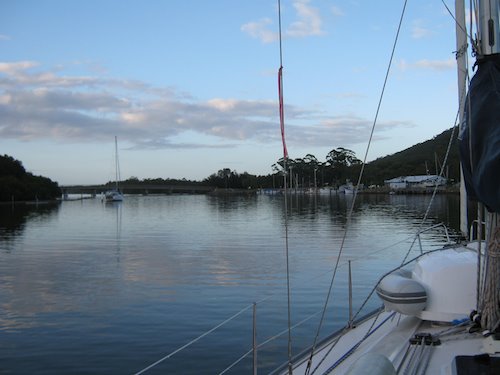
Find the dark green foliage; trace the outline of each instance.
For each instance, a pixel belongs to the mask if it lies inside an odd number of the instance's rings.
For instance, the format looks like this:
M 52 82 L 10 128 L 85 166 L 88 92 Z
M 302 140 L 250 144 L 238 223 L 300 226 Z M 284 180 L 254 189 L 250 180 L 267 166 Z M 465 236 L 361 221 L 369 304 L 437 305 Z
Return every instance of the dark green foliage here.
M 48 178 L 40 176 L 35 176 L 24 169 L 21 162 L 9 156 L 5 155 L 0 157 L 0 201 L 23 201 L 44 200 L 51 200 L 60 196 L 61 194 L 58 184 Z
M 126 180 L 120 182 L 120 184 L 127 185 L 175 185 L 179 186 L 180 185 L 201 185 L 202 183 L 195 181 L 188 180 L 184 178 L 182 179 L 175 179 L 165 178 L 167 179 L 159 178 L 148 178 L 140 180 L 136 177 L 131 177 Z M 116 182 L 110 181 L 105 184 L 107 186 L 114 186 Z
M 400 176 L 415 175 L 436 174 L 436 168 L 440 170 L 448 145 L 452 130 L 450 129 L 429 140 L 418 144 L 400 152 L 381 158 L 366 164 L 363 177 L 361 182 L 366 186 L 375 185 L 383 185 L 385 180 Z M 330 151 L 325 158 L 325 162 L 321 162 L 313 154 L 307 154 L 304 158 L 288 159 L 286 163 L 286 174 L 289 182 L 290 170 L 294 177 L 294 185 L 305 188 L 313 187 L 315 182 L 317 187 L 328 186 L 338 187 L 348 180 L 356 184 L 361 168 L 361 162 L 352 150 L 339 147 Z M 266 176 L 257 176 L 246 173 L 240 174 L 227 168 L 222 169 L 203 180 L 201 184 L 223 188 L 239 189 L 258 188 L 283 188 L 284 161 L 282 157 L 272 167 L 274 173 Z M 459 161 L 457 141 L 455 134 L 451 147 L 447 165 L 443 174 L 453 181 L 459 181 Z
M 260 176 L 253 175 L 246 172 L 242 173 L 241 174 L 228 168 L 224 168 L 213 174 L 201 181 L 188 180 L 184 178 L 183 179 L 157 178 L 149 178 L 141 180 L 136 177 L 131 177 L 126 180 L 120 182 L 120 185 L 129 186 L 149 186 L 153 185 L 166 186 L 208 186 L 220 188 L 235 189 L 255 189 L 261 187 L 272 187 L 274 175 Z M 107 186 L 113 187 L 115 183 L 110 181 L 105 184 Z M 160 190 L 155 190 L 155 192 L 159 193 L 163 192 Z M 169 191 L 165 191 L 167 194 Z
M 275 182 L 277 188 L 282 182 L 282 178 L 275 176 L 279 174 L 273 175 L 259 176 L 250 174 L 247 172 L 240 174 L 236 171 L 232 171 L 228 168 L 224 168 L 206 178 L 202 182 L 202 184 L 208 186 L 212 186 L 223 189 L 255 189 L 259 188 L 274 187 L 273 182 Z
M 400 152 L 381 158 L 366 164 L 362 180 L 363 185 L 383 185 L 385 180 L 401 176 L 414 175 L 439 174 L 452 132 L 452 128 L 429 140 L 418 144 Z M 300 187 L 309 187 L 314 186 L 314 174 L 316 170 L 316 186 L 339 186 L 349 180 L 356 184 L 361 168 L 361 162 L 351 150 L 340 147 L 330 151 L 326 156 L 326 162 L 319 161 L 310 153 L 303 158 L 291 159 L 287 160 L 287 175 L 291 170 Z M 456 133 L 451 146 L 447 164 L 443 174 L 452 181 L 459 181 L 459 160 Z M 283 174 L 284 159 L 280 159 L 272 166 L 276 177 Z
M 215 174 L 211 175 L 204 180 L 205 185 L 213 186 L 218 188 L 222 188 L 241 189 L 242 187 L 242 182 L 240 176 L 236 171 L 231 171 L 228 167 L 220 170 Z
M 2 155 L 4 156 L 0 156 L 0 177 L 11 176 L 16 178 L 20 178 L 24 176 L 26 172 L 20 161 L 16 160 L 10 156 L 6 155 Z
M 385 180 L 400 176 L 434 174 L 439 174 L 452 132 L 451 128 L 429 140 L 415 145 L 398 153 L 374 160 L 366 165 L 363 181 L 368 185 L 373 184 L 382 185 Z M 458 182 L 460 177 L 460 164 L 458 152 L 457 133 L 455 132 L 451 147 L 447 165 L 443 174 L 453 181 Z

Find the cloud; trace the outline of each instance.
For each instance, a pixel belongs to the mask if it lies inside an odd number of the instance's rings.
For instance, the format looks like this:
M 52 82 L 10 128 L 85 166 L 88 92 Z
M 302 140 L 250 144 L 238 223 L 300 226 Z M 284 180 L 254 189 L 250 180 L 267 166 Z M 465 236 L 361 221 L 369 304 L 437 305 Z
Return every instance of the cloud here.
M 243 142 L 253 142 L 263 144 L 280 143 L 280 137 L 277 102 L 270 100 L 242 100 L 231 98 L 213 98 L 201 101 L 167 88 L 153 87 L 143 82 L 100 78 L 91 75 L 75 76 L 64 75 L 63 70 L 45 70 L 35 62 L 0 63 L 0 138 L 29 141 L 41 139 L 51 139 L 63 142 L 108 142 L 115 134 L 130 144 L 132 149 L 231 148 Z M 332 117 L 322 112 L 286 105 L 287 142 L 291 145 L 329 146 L 333 144 L 350 145 L 366 141 L 365 135 L 372 122 L 352 116 Z M 188 141 L 178 141 L 179 136 L 197 133 L 204 142 Z M 401 126 L 405 124 L 395 123 L 389 126 Z M 384 130 L 384 123 L 378 128 Z
M 237 147 L 237 144 L 211 144 L 189 143 L 184 142 L 178 143 L 174 143 L 168 140 L 163 139 L 159 140 L 138 141 L 135 146 L 134 146 L 129 149 L 148 150 L 176 149 L 201 149 L 199 148 L 208 149 L 228 149 Z
M 456 68 L 456 59 L 450 58 L 446 60 L 432 60 L 424 59 L 411 63 L 406 62 L 405 60 L 401 60 L 398 65 L 399 69 L 403 71 L 411 69 L 415 69 L 436 70 L 440 71 L 454 69 Z
M 168 139 L 189 131 L 214 137 L 224 142 L 252 139 L 278 139 L 277 122 L 277 104 L 271 101 L 250 101 L 216 98 L 206 101 L 196 101 L 187 95 L 164 88 L 153 87 L 138 81 L 104 79 L 93 76 L 69 76 L 57 71 L 43 70 L 36 62 L 0 63 L 0 137 L 25 140 L 50 139 L 85 141 L 105 141 L 116 134 L 139 147 L 174 147 Z M 174 146 L 191 148 L 195 144 L 179 144 Z M 199 147 L 210 147 L 204 144 Z
M 270 43 L 278 40 L 278 33 L 270 30 L 270 25 L 272 25 L 272 20 L 265 18 L 255 22 L 251 22 L 244 24 L 240 30 L 254 38 L 260 39 L 264 43 Z
M 341 99 L 356 99 L 363 98 L 366 96 L 358 92 L 343 92 L 335 95 L 336 98 Z
M 4 62 L 0 62 L 0 73 L 4 73 L 8 75 L 11 75 L 16 76 L 20 74 L 21 74 L 28 69 L 35 67 L 39 64 L 38 63 L 31 61 L 19 61 L 17 62 L 12 62 L 8 63 Z
M 330 8 L 333 15 L 339 17 L 344 16 L 345 14 L 342 9 L 337 6 L 333 5 L 335 6 L 331 6 L 331 8 Z
M 310 0 L 295 0 L 293 3 L 293 7 L 295 11 L 296 20 L 286 27 L 283 33 L 284 37 L 294 38 L 323 35 L 324 33 L 322 29 L 322 20 L 318 9 L 314 7 L 310 6 Z M 260 39 L 264 43 L 270 43 L 278 40 L 279 37 L 276 26 L 276 31 L 270 29 L 274 25 L 270 18 L 264 18 L 258 21 L 250 22 L 243 24 L 240 30 L 254 38 Z M 332 10 L 336 16 L 340 10 L 334 6 Z
M 60 74 L 64 67 L 58 67 L 57 69 L 47 70 L 35 69 L 39 67 L 39 63 L 32 61 L 20 61 L 18 62 L 0 62 L 0 89 L 9 86 L 18 89 L 24 88 L 25 89 L 38 87 L 75 89 L 105 87 L 119 88 L 124 90 L 148 92 L 153 94 L 166 93 L 165 88 L 160 91 L 143 82 L 135 80 L 111 79 L 102 78 L 90 75 L 82 76 L 71 76 Z M 2 72 L 4 76 L 2 79 Z
M 308 126 L 302 126 L 298 127 L 294 126 L 289 128 L 287 134 L 287 142 L 302 145 L 306 144 L 311 145 L 329 147 L 336 145 L 349 147 L 358 144 L 366 144 L 373 124 L 373 120 L 364 119 L 354 115 L 349 116 L 334 116 L 320 119 L 316 124 Z M 378 121 L 377 128 L 374 139 L 378 140 L 383 138 L 382 134 L 400 127 L 414 127 L 413 123 L 406 121 Z
M 298 19 L 289 26 L 285 34 L 292 37 L 301 37 L 321 35 L 325 33 L 322 30 L 322 20 L 318 9 L 310 6 L 310 0 L 298 0 L 293 2 L 293 7 L 295 8 Z
M 4 40 L 5 41 L 11 40 L 10 36 L 4 34 L 0 34 L 0 41 Z
M 455 69 L 456 67 L 456 60 L 452 58 L 450 58 L 446 60 L 429 60 L 425 59 L 417 61 L 414 65 L 419 68 L 429 69 L 436 70 L 446 70 Z
M 429 29 L 424 26 L 423 25 L 423 21 L 421 20 L 415 20 L 413 23 L 412 28 L 412 32 L 411 34 L 412 38 L 416 39 L 420 39 L 430 37 L 433 35 L 433 32 Z

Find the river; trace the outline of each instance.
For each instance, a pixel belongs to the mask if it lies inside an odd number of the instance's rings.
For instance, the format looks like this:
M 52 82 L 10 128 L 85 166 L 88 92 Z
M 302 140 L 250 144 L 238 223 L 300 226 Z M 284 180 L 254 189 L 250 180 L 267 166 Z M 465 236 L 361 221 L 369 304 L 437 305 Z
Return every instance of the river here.
M 258 354 L 259 373 L 266 373 L 287 360 L 287 333 L 287 309 L 284 196 L 248 196 L 171 195 L 167 196 L 127 196 L 121 204 L 104 204 L 98 199 L 62 202 L 56 205 L 0 205 L 0 374 L 133 374 L 171 353 L 171 357 L 149 370 L 147 374 L 219 374 L 252 348 L 252 304 L 256 301 L 257 341 L 261 343 L 274 336 L 279 337 L 260 347 Z M 425 212 L 431 196 L 361 195 L 354 209 L 340 262 L 336 283 L 321 336 L 345 324 L 348 318 L 347 261 L 352 263 L 354 311 L 359 308 L 375 280 L 389 267 L 400 265 Z M 293 354 L 312 344 L 324 301 L 347 221 L 347 214 L 352 197 L 343 195 L 323 196 L 292 196 L 288 200 L 288 244 L 292 325 L 307 320 L 292 331 Z M 455 234 L 458 228 L 458 195 L 438 195 L 429 216 L 429 225 L 442 222 Z M 422 236 L 422 242 L 427 249 L 443 245 L 443 237 L 436 229 Z M 226 373 L 251 373 L 253 359 L 248 355 Z M 381 305 L 375 296 L 367 303 L 367 311 Z M 414 256 L 420 251 L 417 244 L 411 252 Z M 219 329 L 209 331 L 227 320 Z M 192 341 L 186 349 L 176 351 Z

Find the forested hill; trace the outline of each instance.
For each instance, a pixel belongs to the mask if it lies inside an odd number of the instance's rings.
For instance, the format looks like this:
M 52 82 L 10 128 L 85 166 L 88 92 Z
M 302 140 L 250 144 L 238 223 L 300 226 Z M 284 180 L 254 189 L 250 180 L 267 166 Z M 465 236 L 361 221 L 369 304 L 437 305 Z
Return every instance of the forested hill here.
M 23 201 L 46 200 L 52 200 L 60 196 L 60 190 L 57 183 L 45 177 L 40 176 L 36 176 L 26 171 L 21 162 L 7 155 L 0 156 L 0 201 Z
M 364 180 L 365 184 L 383 184 L 383 181 L 389 179 L 400 176 L 415 175 L 436 174 L 436 165 L 439 173 L 448 147 L 449 140 L 453 129 L 449 129 L 429 140 L 415 145 L 402 151 L 375 160 L 367 164 L 365 169 Z M 459 159 L 457 135 L 457 130 L 455 132 L 448 158 L 447 167 L 445 167 L 445 176 L 455 181 L 459 181 Z

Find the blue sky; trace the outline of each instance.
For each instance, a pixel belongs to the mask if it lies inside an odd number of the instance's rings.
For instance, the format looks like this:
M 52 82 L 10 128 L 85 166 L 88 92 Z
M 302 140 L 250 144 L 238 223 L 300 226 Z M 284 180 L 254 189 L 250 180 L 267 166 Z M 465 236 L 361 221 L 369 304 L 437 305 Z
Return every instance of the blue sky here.
M 255 174 L 269 174 L 272 166 L 282 155 L 277 102 L 277 71 L 279 67 L 277 0 L 105 0 L 66 1 L 62 0 L 0 0 L 0 152 L 21 160 L 28 171 L 46 176 L 64 185 L 101 183 L 114 179 L 114 137 L 118 136 L 121 177 L 202 179 L 222 168 Z M 401 0 L 374 1 L 282 0 L 285 121 L 288 150 L 291 158 L 303 157 L 310 152 L 323 162 L 329 150 L 340 146 L 354 150 L 360 159 L 364 155 L 403 5 Z M 453 126 L 457 108 L 454 22 L 440 0 L 409 1 L 368 160 L 393 153 L 428 139 Z

